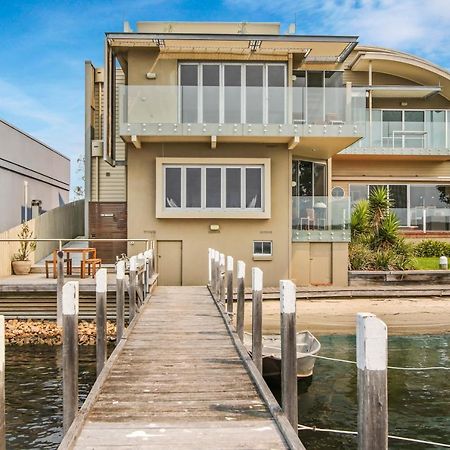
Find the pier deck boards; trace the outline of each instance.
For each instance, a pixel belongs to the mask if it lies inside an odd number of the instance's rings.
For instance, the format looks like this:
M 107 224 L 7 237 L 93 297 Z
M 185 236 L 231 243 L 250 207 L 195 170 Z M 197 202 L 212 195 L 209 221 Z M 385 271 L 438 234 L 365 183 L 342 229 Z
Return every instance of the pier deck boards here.
M 270 449 L 289 448 L 277 424 L 249 375 L 218 310 L 205 287 L 157 287 L 149 303 L 145 305 L 127 339 L 114 361 L 92 405 L 86 412 L 74 443 L 69 448 L 84 449 L 139 448 L 252 449 Z

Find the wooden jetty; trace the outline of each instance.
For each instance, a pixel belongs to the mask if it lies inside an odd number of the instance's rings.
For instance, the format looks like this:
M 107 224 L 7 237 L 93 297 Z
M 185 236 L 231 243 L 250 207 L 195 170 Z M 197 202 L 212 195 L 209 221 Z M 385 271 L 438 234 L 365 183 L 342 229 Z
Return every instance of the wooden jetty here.
M 107 363 L 61 444 L 59 449 L 114 448 L 136 448 L 255 449 L 304 448 L 279 406 L 219 307 L 215 303 L 206 287 L 156 287 L 150 300 L 145 303 Z

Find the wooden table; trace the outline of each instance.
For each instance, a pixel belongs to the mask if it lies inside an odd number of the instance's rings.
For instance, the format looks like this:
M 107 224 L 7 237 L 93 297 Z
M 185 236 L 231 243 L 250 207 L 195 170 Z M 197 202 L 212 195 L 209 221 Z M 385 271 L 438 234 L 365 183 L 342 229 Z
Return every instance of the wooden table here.
M 80 267 L 80 278 L 85 278 L 85 266 L 84 262 L 89 258 L 90 253 L 92 253 L 94 258 L 96 258 L 96 248 L 86 247 L 87 248 L 75 247 L 67 247 L 62 249 L 69 259 L 71 253 L 81 253 L 82 261 Z M 53 268 L 54 278 L 58 277 L 57 276 L 57 269 L 56 271 L 57 263 L 57 254 L 59 250 L 53 250 Z

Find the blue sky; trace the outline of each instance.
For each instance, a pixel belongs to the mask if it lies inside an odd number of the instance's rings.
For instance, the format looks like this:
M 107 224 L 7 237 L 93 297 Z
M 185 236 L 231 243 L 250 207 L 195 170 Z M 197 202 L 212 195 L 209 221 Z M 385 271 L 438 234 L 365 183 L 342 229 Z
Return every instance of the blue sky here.
M 296 21 L 298 34 L 348 34 L 360 36 L 359 42 L 394 48 L 422 56 L 446 68 L 450 68 L 450 0 L 219 0 L 215 1 L 183 0 L 86 0 L 0 0 L 0 62 L 0 117 L 12 123 L 72 158 L 72 185 L 80 184 L 80 174 L 76 172 L 76 158 L 84 152 L 84 61 L 89 58 L 96 65 L 102 65 L 104 31 L 122 31 L 124 19 L 133 25 L 139 20 L 200 21 L 280 21 L 285 31 L 289 23 Z

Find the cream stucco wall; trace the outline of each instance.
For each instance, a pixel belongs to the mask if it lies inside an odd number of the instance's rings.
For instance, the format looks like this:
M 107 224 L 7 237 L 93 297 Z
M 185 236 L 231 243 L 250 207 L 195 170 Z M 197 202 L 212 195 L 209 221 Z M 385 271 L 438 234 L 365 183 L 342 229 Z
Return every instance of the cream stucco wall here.
M 139 150 L 128 147 L 128 235 L 154 239 L 155 241 L 182 240 L 182 283 L 188 285 L 204 284 L 207 280 L 208 248 L 211 247 L 246 263 L 248 277 L 252 266 L 258 266 L 264 271 L 265 285 L 276 286 L 280 280 L 289 276 L 291 226 L 290 205 L 291 173 L 291 157 L 285 146 L 279 146 L 251 144 L 223 144 L 212 150 L 208 144 L 179 143 L 181 144 L 146 144 Z M 271 219 L 179 219 L 157 219 L 155 199 L 156 157 L 173 157 L 186 158 L 186 156 L 200 158 L 271 158 Z M 254 240 L 273 240 L 273 258 L 268 261 L 252 261 L 252 245 Z M 209 227 L 213 224 L 220 226 L 220 232 L 211 232 Z M 137 245 L 132 250 L 136 251 Z

